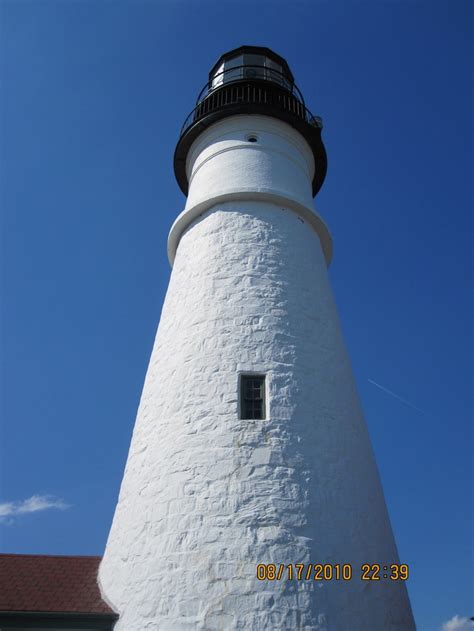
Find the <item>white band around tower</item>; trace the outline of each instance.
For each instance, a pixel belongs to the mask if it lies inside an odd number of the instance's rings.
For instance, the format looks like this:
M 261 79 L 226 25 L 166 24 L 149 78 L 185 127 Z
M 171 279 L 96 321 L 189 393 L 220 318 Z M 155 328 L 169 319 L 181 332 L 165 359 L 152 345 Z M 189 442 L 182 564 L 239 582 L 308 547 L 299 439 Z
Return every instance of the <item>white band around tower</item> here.
M 168 258 L 172 266 L 182 234 L 192 222 L 209 209 L 223 202 L 252 200 L 269 202 L 293 212 L 314 229 L 320 240 L 325 259 L 328 267 L 332 258 L 332 238 L 324 220 L 313 210 L 312 183 L 314 171 L 314 160 L 311 149 L 299 132 L 280 120 L 264 116 L 237 115 L 220 121 L 201 134 L 192 146 L 188 154 L 186 171 L 190 185 L 186 206 L 172 226 L 168 240 Z

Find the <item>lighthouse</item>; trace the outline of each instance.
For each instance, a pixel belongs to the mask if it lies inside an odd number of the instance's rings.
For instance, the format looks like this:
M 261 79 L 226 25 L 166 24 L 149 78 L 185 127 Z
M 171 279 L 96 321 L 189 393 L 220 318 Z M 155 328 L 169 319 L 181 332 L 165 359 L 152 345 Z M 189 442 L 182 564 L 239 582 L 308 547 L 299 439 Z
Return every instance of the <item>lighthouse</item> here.
M 169 232 L 168 253 L 172 271 L 141 398 L 115 514 L 98 575 L 103 599 L 119 614 L 116 631 L 187 631 L 200 630 L 411 631 L 415 628 L 405 584 L 409 569 L 399 559 L 370 440 L 358 396 L 327 272 L 332 256 L 332 240 L 324 219 L 313 209 L 313 200 L 326 178 L 326 153 L 321 138 L 322 120 L 311 114 L 285 60 L 267 47 L 242 46 L 225 54 L 217 61 L 180 133 L 174 157 L 176 179 L 188 201 Z

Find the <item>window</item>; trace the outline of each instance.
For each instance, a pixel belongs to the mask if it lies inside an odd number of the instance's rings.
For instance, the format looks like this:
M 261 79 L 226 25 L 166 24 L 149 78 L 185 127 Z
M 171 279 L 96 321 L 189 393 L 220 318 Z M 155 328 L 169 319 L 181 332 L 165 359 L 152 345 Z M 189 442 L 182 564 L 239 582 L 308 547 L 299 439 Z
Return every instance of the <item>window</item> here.
M 223 83 L 224 81 L 224 64 L 223 62 L 219 68 L 218 68 L 214 74 L 211 86 L 212 88 L 213 89 L 217 87 Z
M 271 59 L 266 57 L 265 61 L 266 71 L 266 79 L 278 83 L 282 85 L 284 78 L 282 74 L 282 67 Z
M 234 81 L 242 78 L 242 74 L 243 56 L 242 55 L 225 61 L 225 71 L 223 77 L 224 83 Z
M 261 375 L 241 375 L 240 380 L 240 417 L 243 419 L 265 419 L 265 376 Z
M 244 54 L 243 62 L 245 67 L 244 68 L 244 78 L 255 78 L 264 79 L 264 67 L 265 59 L 262 55 L 248 54 Z

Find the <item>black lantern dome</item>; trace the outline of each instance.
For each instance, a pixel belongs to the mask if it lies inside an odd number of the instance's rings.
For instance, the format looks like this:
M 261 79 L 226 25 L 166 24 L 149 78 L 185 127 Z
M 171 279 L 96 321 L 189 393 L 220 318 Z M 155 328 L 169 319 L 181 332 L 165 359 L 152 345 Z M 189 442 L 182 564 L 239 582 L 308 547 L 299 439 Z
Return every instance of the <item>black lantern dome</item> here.
M 199 94 L 195 107 L 184 122 L 174 156 L 174 170 L 179 185 L 184 194 L 188 194 L 188 183 L 186 173 L 186 159 L 190 146 L 200 133 L 214 123 L 226 117 L 241 114 L 257 114 L 275 117 L 289 124 L 302 134 L 312 149 L 315 161 L 315 172 L 312 185 L 314 197 L 322 186 L 327 171 L 327 161 L 325 149 L 321 139 L 322 121 L 320 117 L 313 116 L 306 106 L 302 95 L 295 84 L 293 75 L 286 61 L 267 47 L 242 46 L 222 55 L 210 71 L 208 81 Z

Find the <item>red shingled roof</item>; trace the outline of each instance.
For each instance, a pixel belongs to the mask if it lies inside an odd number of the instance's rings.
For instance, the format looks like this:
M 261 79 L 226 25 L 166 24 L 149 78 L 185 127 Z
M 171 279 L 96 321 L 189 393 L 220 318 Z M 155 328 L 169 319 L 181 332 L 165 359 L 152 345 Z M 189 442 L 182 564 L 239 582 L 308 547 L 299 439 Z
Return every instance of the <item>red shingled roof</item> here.
M 112 609 L 102 600 L 97 581 L 97 573 L 101 557 L 93 556 L 56 556 L 5 554 L 0 554 L 0 611 L 71 612 L 98 614 L 113 614 Z

